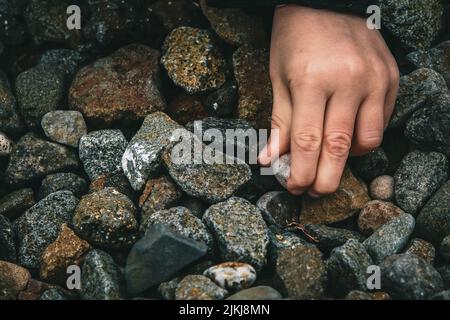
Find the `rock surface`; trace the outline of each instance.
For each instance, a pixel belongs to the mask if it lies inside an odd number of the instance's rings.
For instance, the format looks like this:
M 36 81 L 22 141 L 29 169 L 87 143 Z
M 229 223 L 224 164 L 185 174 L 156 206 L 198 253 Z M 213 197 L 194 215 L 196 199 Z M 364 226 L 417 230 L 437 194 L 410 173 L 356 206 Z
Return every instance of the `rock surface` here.
M 385 202 L 377 200 L 369 201 L 362 209 L 358 217 L 358 228 L 363 234 L 370 235 L 375 231 L 388 222 L 405 212 L 393 204 L 389 202 Z
M 42 118 L 41 125 L 47 137 L 53 141 L 76 148 L 78 147 L 78 143 L 81 137 L 87 134 L 86 124 L 82 115 L 82 114 L 76 111 L 55 111 L 45 114 Z
M 227 262 L 211 267 L 205 270 L 204 275 L 214 281 L 218 285 L 222 288 L 232 292 L 240 291 L 248 288 L 252 286 L 256 279 L 256 273 L 255 269 L 251 266 L 247 264 L 243 263 L 231 262 Z
M 175 300 L 222 300 L 228 296 L 228 292 L 217 285 L 213 281 L 206 277 L 201 275 L 188 275 L 182 280 L 180 282 L 175 292 Z

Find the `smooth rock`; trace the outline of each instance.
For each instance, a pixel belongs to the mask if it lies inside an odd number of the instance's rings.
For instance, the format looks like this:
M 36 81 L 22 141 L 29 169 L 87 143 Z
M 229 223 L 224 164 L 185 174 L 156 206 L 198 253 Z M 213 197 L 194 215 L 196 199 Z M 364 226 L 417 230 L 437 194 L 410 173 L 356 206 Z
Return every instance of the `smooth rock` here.
M 370 181 L 376 177 L 380 176 L 386 173 L 389 166 L 389 160 L 384 150 L 381 147 L 374 150 L 363 156 L 350 158 L 351 165 L 357 176 L 362 178 L 366 180 L 366 181 Z
M 369 192 L 372 199 L 375 200 L 388 201 L 388 202 L 393 200 L 395 196 L 394 186 L 395 184 L 393 176 L 384 175 L 376 178 L 370 183 L 369 188 Z
M 131 245 L 137 240 L 138 224 L 136 213 L 136 209 L 132 201 L 126 196 L 111 188 L 107 188 L 100 191 L 83 196 L 75 212 L 72 223 L 76 232 L 84 239 L 88 241 L 93 245 L 105 248 L 125 248 Z
M 213 281 L 206 277 L 201 275 L 188 275 L 180 281 L 177 288 L 175 292 L 175 300 L 221 300 L 225 299 L 228 295 L 228 291 L 216 285 Z
M 364 234 L 369 236 L 375 231 L 388 222 L 405 212 L 398 207 L 391 203 L 378 200 L 374 200 L 369 202 L 362 208 L 358 217 L 358 230 Z
M 282 300 L 282 295 L 278 291 L 270 287 L 266 286 L 258 286 L 240 291 L 228 297 L 226 300 L 243 300 L 247 301 L 264 300 Z
M 27 269 L 9 262 L 5 261 L 0 261 L 0 300 L 5 300 L 16 299 L 18 293 L 26 289 L 27 285 L 31 278 L 31 274 Z
M 439 253 L 442 258 L 448 263 L 450 263 L 450 235 L 447 235 L 442 241 L 439 248 Z
M 128 143 L 126 139 L 120 130 L 102 130 L 91 132 L 80 139 L 79 146 L 79 157 L 83 164 L 85 170 L 91 181 L 105 174 L 110 174 L 118 172 L 121 170 L 121 160 Z
M 34 194 L 33 190 L 29 188 L 19 189 L 10 193 L 6 195 L 0 199 L 0 214 L 6 217 L 11 220 L 14 220 L 35 204 Z
M 404 213 L 393 219 L 379 228 L 369 237 L 363 243 L 367 251 L 377 265 L 382 262 L 386 257 L 400 252 L 405 246 L 414 230 L 415 222 L 414 217 L 409 214 Z
M 231 292 L 236 292 L 251 287 L 256 280 L 257 275 L 255 269 L 251 265 L 243 263 L 235 262 L 227 262 L 217 265 L 213 266 L 204 271 L 203 275 L 209 278 L 222 288 L 223 288 Z
M 77 111 L 53 111 L 46 114 L 42 117 L 41 124 L 45 134 L 50 140 L 66 145 L 77 148 L 80 138 L 87 134 L 87 126 L 81 113 Z
M 238 101 L 239 96 L 237 83 L 233 82 L 229 82 L 216 91 L 215 91 L 208 95 L 203 106 L 210 116 L 222 118 L 226 118 L 230 117 L 234 114 L 237 107 Z
M 423 206 L 426 202 L 441 185 L 448 179 L 449 173 L 449 165 L 448 160 L 445 155 L 434 152 L 429 153 L 418 151 L 414 151 L 406 155 L 394 176 L 395 182 L 395 199 L 400 208 L 411 214 L 415 215 Z
M 268 231 L 267 227 L 258 208 L 249 202 L 241 198 L 233 197 L 226 201 L 213 205 L 207 210 L 203 217 L 203 220 L 213 234 L 217 242 L 221 256 L 224 261 L 234 261 L 247 263 L 251 265 L 258 271 L 266 264 L 267 247 L 269 242 Z

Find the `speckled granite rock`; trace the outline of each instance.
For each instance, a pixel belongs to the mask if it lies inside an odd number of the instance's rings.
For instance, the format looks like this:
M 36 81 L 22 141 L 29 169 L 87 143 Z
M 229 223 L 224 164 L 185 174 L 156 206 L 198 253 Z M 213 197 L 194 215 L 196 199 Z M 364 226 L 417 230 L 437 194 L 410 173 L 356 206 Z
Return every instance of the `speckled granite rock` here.
M 10 193 L 6 195 L 0 199 L 0 214 L 5 216 L 11 220 L 14 220 L 35 204 L 34 194 L 33 190 L 29 188 L 19 189 Z
M 227 262 L 217 265 L 213 266 L 204 271 L 204 276 L 208 277 L 221 287 L 229 291 L 234 292 L 243 290 L 252 286 L 256 279 L 256 272 L 254 268 L 250 265 L 244 263 L 232 262 Z
M 11 185 L 24 185 L 36 179 L 52 173 L 74 169 L 78 167 L 79 163 L 75 152 L 63 146 L 43 140 L 32 134 L 25 134 L 14 147 L 11 154 L 10 161 L 5 173 L 5 182 Z
M 57 173 L 55 174 L 51 174 L 47 176 L 42 180 L 38 193 L 37 198 L 41 199 L 47 196 L 52 193 L 59 191 L 67 190 L 72 192 L 75 196 L 80 197 L 87 191 L 87 184 L 86 180 L 77 175 L 73 173 Z
M 258 208 L 261 212 L 265 221 L 269 224 L 274 224 L 283 228 L 293 222 L 297 222 L 298 224 L 301 205 L 301 203 L 299 198 L 293 196 L 285 191 L 272 191 L 265 194 L 260 198 L 258 200 L 256 204 Z
M 430 243 L 422 239 L 417 238 L 413 238 L 409 243 L 404 251 L 404 253 L 409 254 L 414 254 L 422 258 L 430 264 L 433 265 L 434 263 L 436 252 L 434 246 Z
M 449 173 L 449 165 L 448 160 L 445 155 L 434 152 L 429 153 L 418 151 L 413 151 L 404 158 L 400 166 L 394 176 L 395 182 L 395 198 L 398 205 L 407 212 L 414 215 L 418 212 L 434 192 L 448 179 Z
M 386 223 L 390 221 L 404 212 L 404 211 L 393 204 L 389 202 L 385 202 L 377 200 L 374 200 L 369 202 L 362 208 L 358 217 L 358 228 L 363 234 L 370 235 Z
M 201 92 L 221 87 L 225 82 L 226 74 L 225 61 L 215 44 L 212 36 L 208 31 L 190 27 L 180 27 L 173 30 L 167 37 L 163 46 L 163 50 L 164 54 L 161 60 L 162 64 L 167 71 L 169 76 L 174 83 L 184 88 L 187 92 L 192 93 Z
M 369 188 L 369 192 L 372 199 L 376 200 L 387 201 L 391 201 L 394 199 L 395 195 L 394 187 L 395 183 L 393 176 L 384 175 L 376 178 L 370 183 Z
M 11 90 L 11 86 L 7 77 L 1 70 L 0 73 L 0 126 L 1 130 L 8 134 L 14 134 L 22 132 L 24 129 L 24 125 L 21 120 L 18 112 L 16 99 Z
M 150 175 L 158 170 L 161 163 L 161 153 L 166 146 L 169 145 L 174 130 L 181 128 L 179 125 L 162 112 L 157 112 L 151 114 L 146 117 L 142 126 L 135 136 L 131 140 L 123 154 L 121 162 L 123 171 L 129 180 L 132 186 L 135 190 L 139 190 L 143 187 Z
M 366 181 L 370 181 L 376 177 L 385 174 L 389 166 L 389 160 L 385 152 L 382 148 L 378 148 L 363 156 L 350 158 L 350 161 L 352 165 L 352 168 L 359 177 L 365 179 Z
M 123 248 L 132 245 L 137 239 L 138 224 L 136 216 L 136 210 L 132 201 L 126 196 L 111 188 L 106 188 L 102 190 L 85 196 L 81 200 L 75 212 L 72 222 L 76 232 L 92 244 L 100 247 L 113 248 Z
M 81 289 L 80 294 L 83 300 L 119 300 L 123 299 L 125 294 L 123 276 L 119 266 L 114 261 L 111 256 L 101 250 L 95 249 L 90 252 L 86 257 L 82 267 Z
M 11 262 L 16 262 L 17 258 L 15 240 L 15 235 L 14 231 L 13 226 L 9 220 L 4 216 L 0 214 L 0 260 L 10 261 Z
M 442 279 L 438 272 L 429 264 L 423 259 L 415 255 L 404 254 L 389 256 L 381 265 L 381 283 L 383 283 L 383 290 L 385 290 L 395 299 L 417 300 L 422 299 L 426 299 L 430 297 L 434 294 L 444 290 Z
M 188 275 L 180 281 L 177 288 L 175 292 L 175 300 L 223 300 L 228 296 L 228 292 L 224 289 L 215 284 L 213 281 L 206 277 L 201 275 Z
M 439 248 L 439 253 L 442 258 L 448 263 L 450 263 L 450 235 L 448 236 L 446 236 L 442 241 Z
M 79 157 L 83 164 L 85 172 L 87 173 L 91 181 L 105 174 L 110 174 L 118 172 L 121 170 L 121 162 L 122 156 L 125 151 L 128 142 L 120 130 L 100 130 L 98 131 L 90 132 L 89 134 L 82 137 L 79 143 Z
M 27 269 L 15 264 L 4 261 L 0 261 L 0 300 L 9 300 L 16 299 L 18 294 L 27 287 L 27 285 L 31 278 L 31 274 Z
M 87 134 L 86 124 L 81 113 L 76 111 L 53 111 L 44 115 L 41 121 L 41 125 L 47 137 L 53 141 L 76 148 L 78 147 L 78 143 L 81 137 Z
M 79 201 L 70 191 L 59 191 L 48 196 L 29 209 L 20 217 L 14 223 L 14 227 L 17 235 L 18 255 L 18 260 L 20 264 L 28 268 L 37 269 L 40 267 L 42 254 L 48 245 L 55 241 L 63 223 L 70 223 L 76 207 Z
M 406 245 L 414 229 L 415 223 L 414 217 L 408 214 L 404 213 L 380 227 L 369 237 L 363 243 L 367 251 L 370 255 L 375 263 L 380 264 L 386 257 L 400 252 Z
M 218 244 L 222 258 L 226 261 L 231 261 L 244 262 L 253 266 L 257 271 L 261 269 L 266 262 L 267 246 L 269 241 L 268 234 L 268 230 L 259 210 L 249 202 L 241 198 L 233 197 L 226 201 L 212 206 L 207 210 L 203 217 L 203 220 L 213 234 Z
M 151 113 L 165 108 L 165 102 L 160 90 L 159 52 L 144 45 L 133 44 L 120 49 L 110 56 L 99 60 L 81 69 L 77 74 L 70 89 L 69 98 L 69 104 L 72 109 L 80 111 L 87 120 L 107 124 L 118 122 L 136 122 Z

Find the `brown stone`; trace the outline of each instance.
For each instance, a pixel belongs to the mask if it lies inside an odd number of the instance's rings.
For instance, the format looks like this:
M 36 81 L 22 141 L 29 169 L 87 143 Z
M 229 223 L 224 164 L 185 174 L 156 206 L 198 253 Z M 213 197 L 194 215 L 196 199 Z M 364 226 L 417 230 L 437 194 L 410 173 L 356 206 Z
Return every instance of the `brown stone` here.
M 436 250 L 432 244 L 422 239 L 417 238 L 413 238 L 407 246 L 404 252 L 408 254 L 414 254 L 422 258 L 432 265 L 434 264 L 434 262 L 436 254 Z
M 247 46 L 243 46 L 236 51 L 233 55 L 233 62 L 234 74 L 238 84 L 239 90 L 238 117 L 246 120 L 256 126 L 257 129 L 266 128 L 270 128 L 270 124 L 273 98 L 271 83 L 269 73 L 269 56 L 267 50 L 263 49 L 254 49 Z
M 88 242 L 81 239 L 65 224 L 63 224 L 57 239 L 47 247 L 42 256 L 42 261 L 40 273 L 41 279 L 64 284 L 67 277 L 66 271 L 68 266 L 73 265 L 80 265 L 85 255 L 91 248 Z
M 306 224 L 330 224 L 345 220 L 355 215 L 370 200 L 365 184 L 354 176 L 348 166 L 344 171 L 339 188 L 334 194 L 321 198 L 312 198 L 307 196 L 303 197 L 302 210 L 300 217 L 300 222 Z
M 49 290 L 47 289 L 57 288 L 57 286 L 42 282 L 34 279 L 30 279 L 27 286 L 24 290 L 20 292 L 18 296 L 18 300 L 38 300 L 44 291 Z
M 160 90 L 160 76 L 159 59 L 160 55 L 158 51 L 143 45 L 133 44 L 120 49 L 110 56 L 98 60 L 92 64 L 81 69 L 76 76 L 70 89 L 69 98 L 70 107 L 81 112 L 86 120 L 94 120 L 108 124 L 119 121 L 133 122 L 142 119 L 147 115 L 153 112 L 165 109 L 165 102 Z
M 179 124 L 184 125 L 192 121 L 198 120 L 202 120 L 208 116 L 200 99 L 196 96 L 187 94 L 183 92 L 178 95 L 170 102 L 166 111 L 169 116 Z
M 0 300 L 3 298 L 10 299 L 16 298 L 19 293 L 26 288 L 31 278 L 30 272 L 26 269 L 20 266 L 4 261 L 0 261 Z
M 362 233 L 366 235 L 370 235 L 376 230 L 386 223 L 390 221 L 404 212 L 403 210 L 391 203 L 377 200 L 374 200 L 367 203 L 362 209 L 358 218 L 358 228 Z

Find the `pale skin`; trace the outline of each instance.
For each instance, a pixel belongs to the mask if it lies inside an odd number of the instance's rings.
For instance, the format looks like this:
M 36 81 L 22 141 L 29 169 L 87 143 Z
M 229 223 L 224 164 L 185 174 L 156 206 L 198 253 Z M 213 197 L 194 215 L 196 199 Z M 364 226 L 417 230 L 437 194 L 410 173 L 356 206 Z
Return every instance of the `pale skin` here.
M 273 130 L 267 148 L 260 153 L 259 160 L 261 165 L 268 166 L 277 154 L 291 153 L 291 173 L 288 183 L 288 190 L 295 195 L 300 195 L 306 192 L 313 197 L 325 196 L 336 191 L 349 155 L 363 155 L 379 147 L 382 141 L 384 132 L 393 111 L 399 85 L 399 71 L 395 60 L 378 30 L 372 30 L 367 27 L 365 18 L 359 16 L 309 8 L 296 5 L 288 5 L 275 9 L 271 46 L 270 73 L 273 88 L 274 100 L 272 114 L 272 126 Z

